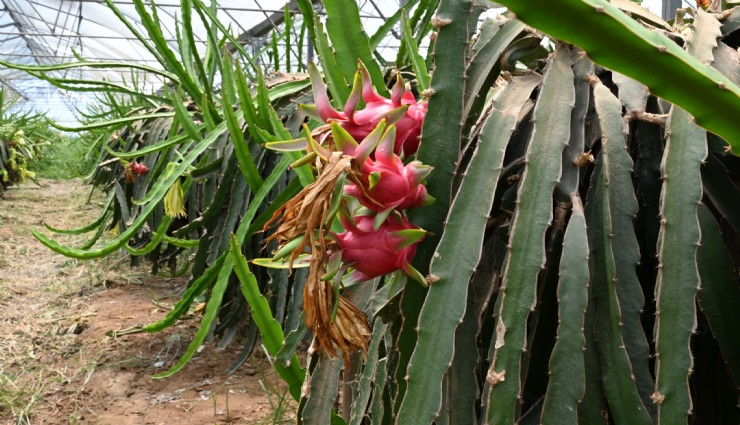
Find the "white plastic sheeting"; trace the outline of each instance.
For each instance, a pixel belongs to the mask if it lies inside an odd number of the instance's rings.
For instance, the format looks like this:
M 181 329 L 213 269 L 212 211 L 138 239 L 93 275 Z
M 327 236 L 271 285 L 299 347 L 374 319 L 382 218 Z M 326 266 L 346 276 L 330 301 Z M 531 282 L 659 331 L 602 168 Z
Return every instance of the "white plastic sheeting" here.
M 113 13 L 103 0 L 3 0 L 0 12 L 0 59 L 16 63 L 44 65 L 76 61 L 75 53 L 93 61 L 115 61 L 140 63 L 160 67 L 155 59 Z M 50 116 L 63 123 L 77 121 L 71 111 L 77 108 L 85 109 L 86 104 L 94 101 L 91 95 L 57 90 L 45 82 L 37 80 L 20 71 L 0 67 L 0 83 L 24 97 L 18 107 L 31 107 L 39 111 L 49 111 Z M 237 35 L 268 17 L 271 13 L 281 11 L 287 2 L 278 0 L 220 0 L 218 15 L 221 22 L 232 27 Z M 176 0 L 165 0 L 157 3 L 159 17 L 164 28 L 165 36 L 172 48 L 176 49 L 175 20 L 180 14 L 180 2 Z M 127 69 L 115 70 L 100 70 L 86 69 L 66 71 L 65 77 L 132 83 L 131 71 Z M 142 33 L 146 33 L 130 0 L 112 0 L 121 11 Z M 150 74 L 140 73 L 136 76 L 138 86 L 144 89 L 155 89 L 163 84 L 160 79 Z M 195 19 L 193 29 L 200 52 L 205 49 L 205 30 L 199 20 Z
M 0 0 L 0 60 L 21 64 L 46 65 L 76 61 L 75 53 L 94 61 L 115 61 L 139 63 L 161 68 L 154 58 L 107 6 L 104 0 Z M 0 66 L 0 84 L 23 96 L 17 107 L 34 109 L 40 112 L 48 112 L 50 117 L 63 124 L 75 124 L 77 120 L 74 114 L 75 109 L 84 109 L 96 100 L 89 94 L 58 90 L 45 81 L 38 80 L 22 72 Z M 256 26 L 274 23 L 279 29 L 279 24 L 271 20 L 281 14 L 288 0 L 217 0 L 219 20 L 237 35 L 243 34 Z M 364 0 L 358 2 L 367 32 L 371 34 L 406 1 L 402 0 Z M 173 50 L 177 50 L 175 21 L 180 15 L 180 2 L 176 0 L 161 0 L 156 2 L 159 18 L 164 29 L 164 35 Z M 76 69 L 64 72 L 67 78 L 104 80 L 132 85 L 131 69 L 110 70 Z M 142 34 L 146 34 L 131 0 L 111 0 Z M 140 88 L 153 89 L 161 87 L 162 81 L 152 74 L 140 73 L 135 77 Z M 201 53 L 205 50 L 205 28 L 194 13 L 194 32 L 196 43 Z M 391 34 L 378 50 L 385 56 L 397 48 L 400 42 Z M 293 10 L 298 10 L 293 1 Z M 255 43 L 263 42 L 259 38 Z

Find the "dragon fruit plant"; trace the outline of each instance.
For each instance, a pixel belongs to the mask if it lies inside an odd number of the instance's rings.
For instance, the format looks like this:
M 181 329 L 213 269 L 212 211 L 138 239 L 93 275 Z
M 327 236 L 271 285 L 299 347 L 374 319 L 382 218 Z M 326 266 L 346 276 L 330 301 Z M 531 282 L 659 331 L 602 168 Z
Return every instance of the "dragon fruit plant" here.
M 484 2 L 440 0 L 427 24 L 413 8 L 401 21 L 402 47 L 394 64 L 404 71 L 413 68 L 418 89 L 427 96 L 421 142 L 412 158 L 402 141 L 393 150 L 410 172 L 411 158 L 434 168 L 422 190 L 412 182 L 397 193 L 382 188 L 372 171 L 392 169 L 379 143 L 369 155 L 364 143 L 383 118 L 402 135 L 392 100 L 360 135 L 354 101 L 343 102 L 362 90 L 344 90 L 354 75 L 346 64 L 361 56 L 379 92 L 380 64 L 369 62 L 375 38 L 362 39 L 348 18 L 349 2 L 326 1 L 326 32 L 334 50 L 326 47 L 320 17 L 314 14 L 316 43 L 332 102 L 314 79 L 315 115 L 326 125 L 315 128 L 319 147 L 357 157 L 359 182 L 348 177 L 343 190 L 353 222 L 341 214 L 342 229 L 335 238 L 344 265 L 371 277 L 410 261 L 425 277 L 428 287 L 396 279 L 382 286 L 370 284 L 351 289 L 354 303 L 374 320 L 366 360 L 353 355 L 349 364 L 318 354 L 310 356 L 298 423 L 343 423 L 332 416 L 337 393 L 341 391 L 341 414 L 346 424 L 387 423 L 422 425 L 449 423 L 484 424 L 641 424 L 738 423 L 738 338 L 732 327 L 740 301 L 737 283 L 738 199 L 737 149 L 740 133 L 729 117 L 738 113 L 737 60 L 740 8 L 718 4 L 713 11 L 682 9 L 674 22 L 666 22 L 632 1 L 500 1 L 512 10 L 477 25 Z M 392 256 L 403 243 L 374 231 L 404 224 L 405 220 L 430 232 L 402 255 Z M 418 48 L 425 27 L 434 27 L 428 58 L 421 57 Z M 416 207 L 379 219 L 389 204 Z M 369 256 L 386 259 L 382 267 L 361 262 Z M 431 206 L 418 208 L 428 194 L 437 199 Z M 345 142 L 345 132 L 361 141 L 357 147 Z M 365 105 L 374 105 L 375 97 L 364 95 Z M 327 277 L 337 267 L 327 259 Z M 386 97 L 398 99 L 399 85 Z M 314 148 L 317 159 L 326 154 Z
M 425 278 L 411 265 L 418 244 L 427 233 L 411 223 L 406 215 L 406 210 L 430 204 L 433 200 L 424 186 L 424 179 L 432 170 L 415 159 L 407 162 L 402 159 L 416 152 L 426 107 L 426 102 L 419 103 L 398 76 L 390 99 L 379 95 L 372 86 L 367 70 L 359 63 L 352 92 L 341 113 L 331 106 L 324 83 L 316 67 L 312 64 L 309 69 L 316 105 L 302 105 L 302 111 L 326 123 L 312 132 L 305 127 L 305 138 L 283 142 L 269 143 L 268 147 L 284 151 L 304 149 L 308 152 L 307 160 L 314 160 L 317 173 L 317 179 L 276 212 L 268 226 L 277 221 L 280 225 L 270 238 L 279 243 L 276 258 L 285 256 L 286 247 L 290 248 L 290 267 L 300 254 L 310 253 L 310 272 L 304 291 L 304 308 L 307 328 L 316 332 L 318 348 L 335 357 L 340 350 L 345 359 L 357 349 L 365 351 L 371 334 L 365 314 L 339 292 L 343 275 L 350 282 L 366 281 L 401 270 L 422 284 L 426 284 Z M 342 232 L 333 231 L 336 217 Z M 365 108 L 357 110 L 361 101 L 365 102 Z
M 140 136 L 148 134 L 146 152 L 161 146 L 146 162 L 151 171 L 136 178 L 136 214 L 102 216 L 128 226 L 104 249 L 68 249 L 37 233 L 43 244 L 73 258 L 94 258 L 124 246 L 152 215 L 166 224 L 186 203 L 189 221 L 172 234 L 199 244 L 188 289 L 167 318 L 142 330 L 155 332 L 173 324 L 202 293 L 210 294 L 200 327 L 180 361 L 160 378 L 178 372 L 214 330 L 241 330 L 246 316 L 261 330 L 263 345 L 298 405 L 298 424 L 456 423 L 633 424 L 739 423 L 740 348 L 735 325 L 740 298 L 737 284 L 740 192 L 738 174 L 740 91 L 737 82 L 740 14 L 735 2 L 711 2 L 710 11 L 683 9 L 673 22 L 665 22 L 634 2 L 611 0 L 500 0 L 512 11 L 480 22 L 481 11 L 495 3 L 466 0 L 406 2 L 409 8 L 394 15 L 403 39 L 392 72 L 415 74 L 414 89 L 430 101 L 420 103 L 399 77 L 387 79 L 374 51 L 390 24 L 371 36 L 364 34 L 357 1 L 322 0 L 324 14 L 315 13 L 313 1 L 297 0 L 331 94 L 314 66 L 309 69 L 310 83 L 301 79 L 269 88 L 261 76 L 223 57 L 221 93 L 200 90 L 201 76 L 186 74 L 176 60 L 164 64 L 197 107 L 175 110 L 173 135 L 182 142 L 175 170 L 165 170 L 170 143 L 152 136 L 162 121 L 133 126 L 124 150 L 139 149 Z M 304 369 L 295 353 L 307 327 L 317 338 Z M 255 259 L 265 237 L 277 251 L 271 259 Z M 295 112 L 312 84 L 315 104 Z M 260 262 L 296 268 L 291 277 Z M 311 116 L 302 139 L 275 142 L 298 137 L 306 114 Z M 257 338 L 248 338 L 241 359 L 245 359 Z M 167 43 L 161 40 L 162 57 L 172 57 Z M 272 216 L 270 233 L 257 233 Z M 418 47 L 430 39 L 427 58 Z M 222 59 L 212 52 L 208 64 Z M 286 153 L 263 152 L 264 146 Z

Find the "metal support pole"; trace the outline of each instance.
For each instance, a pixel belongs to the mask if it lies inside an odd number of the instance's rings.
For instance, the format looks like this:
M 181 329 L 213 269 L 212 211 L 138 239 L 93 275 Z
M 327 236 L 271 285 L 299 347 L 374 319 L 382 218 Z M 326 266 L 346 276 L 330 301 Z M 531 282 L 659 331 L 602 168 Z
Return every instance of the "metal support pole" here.
M 673 19 L 675 15 L 676 10 L 680 8 L 682 4 L 682 0 L 663 0 L 662 17 L 663 19 L 668 20 Z

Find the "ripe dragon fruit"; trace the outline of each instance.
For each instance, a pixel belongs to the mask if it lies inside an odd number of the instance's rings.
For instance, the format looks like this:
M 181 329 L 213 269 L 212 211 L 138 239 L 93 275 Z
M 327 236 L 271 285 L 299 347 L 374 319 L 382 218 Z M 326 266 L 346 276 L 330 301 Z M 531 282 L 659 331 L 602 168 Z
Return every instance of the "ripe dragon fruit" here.
M 390 99 L 380 96 L 372 85 L 369 73 L 360 61 L 355 77 L 353 89 L 342 112 L 336 110 L 331 106 L 324 83 L 318 70 L 313 64 L 308 65 L 316 106 L 302 105 L 302 110 L 309 115 L 326 123 L 337 122 L 356 140 L 362 140 L 374 130 L 381 120 L 385 119 L 396 126 L 396 136 L 393 150 L 398 156 L 408 157 L 418 150 L 422 125 L 427 109 L 427 102 L 417 102 L 412 92 L 406 90 L 402 78 L 398 75 Z M 357 110 L 361 100 L 366 104 L 362 110 Z
M 312 131 L 304 124 L 305 138 L 267 143 L 268 148 L 286 152 L 304 150 L 309 153 L 293 165 L 314 163 L 317 171 L 316 181 L 307 186 L 275 213 L 268 223 L 279 222 L 279 227 L 270 238 L 280 243 L 273 261 L 286 255 L 285 248 L 290 249 L 290 263 L 307 249 L 310 253 L 310 267 L 304 290 L 305 322 L 307 328 L 315 332 L 319 350 L 333 357 L 341 352 L 348 363 L 349 353 L 358 350 L 367 351 L 370 332 L 365 314 L 341 294 L 342 277 L 348 266 L 354 270 L 344 281 L 365 281 L 400 270 L 426 287 L 429 282 L 411 263 L 416 253 L 418 243 L 427 235 L 425 231 L 411 224 L 402 210 L 433 202 L 422 181 L 432 168 L 417 161 L 403 162 L 402 157 L 416 153 L 426 105 L 419 105 L 410 93 L 406 93 L 402 80 L 398 77 L 391 99 L 382 98 L 373 88 L 366 70 L 361 65 L 355 76 L 354 87 L 342 113 L 331 108 L 325 86 L 315 66 L 310 65 L 311 79 L 316 101 L 316 106 L 302 106 L 306 112 L 328 124 Z M 332 223 L 337 214 L 345 230 L 340 233 L 331 232 Z M 354 197 L 364 208 L 355 209 L 356 202 L 347 202 L 346 196 Z M 362 99 L 366 108 L 356 111 Z
M 412 267 L 410 263 L 416 252 L 418 242 L 425 236 L 426 232 L 411 224 L 406 217 L 390 216 L 375 231 L 374 226 L 375 217 L 371 215 L 356 216 L 353 223 L 346 219 L 341 220 L 347 231 L 335 235 L 338 244 L 342 251 L 342 261 L 354 267 L 360 280 L 366 280 L 393 272 L 400 269 L 409 274 L 417 273 Z
M 347 149 L 346 136 L 340 131 L 334 131 L 334 140 L 347 153 L 352 152 L 360 167 L 361 172 L 356 183 L 349 183 L 344 190 L 345 194 L 356 198 L 364 206 L 374 211 L 388 213 L 392 210 L 403 210 L 431 203 L 435 199 L 428 195 L 426 188 L 422 183 L 423 179 L 431 172 L 432 167 L 424 165 L 419 161 L 412 161 L 405 165 L 400 157 L 393 152 L 394 141 L 397 133 L 395 125 L 389 125 L 375 150 L 375 160 L 366 156 L 368 144 L 373 144 L 376 132 L 371 133 L 357 148 L 351 147 Z M 378 125 L 378 129 L 382 131 L 385 123 L 381 121 Z

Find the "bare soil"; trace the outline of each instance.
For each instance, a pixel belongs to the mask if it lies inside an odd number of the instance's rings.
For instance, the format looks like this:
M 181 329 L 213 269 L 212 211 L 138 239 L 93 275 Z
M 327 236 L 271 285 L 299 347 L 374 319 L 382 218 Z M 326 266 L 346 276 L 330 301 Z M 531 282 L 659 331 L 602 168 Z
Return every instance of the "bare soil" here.
M 97 194 L 89 205 L 86 201 L 91 188 L 78 181 L 43 181 L 43 187 L 27 185 L 7 191 L 0 201 L 0 424 L 219 424 L 223 423 L 248 424 L 290 423 L 295 409 L 287 400 L 287 391 L 264 359 L 255 356 L 233 375 L 225 375 L 225 370 L 238 355 L 238 343 L 222 351 L 207 343 L 182 371 L 167 379 L 153 379 L 152 375 L 163 372 L 173 365 L 186 348 L 199 324 L 200 315 L 196 309 L 174 326 L 160 333 L 114 336 L 108 332 L 154 322 L 162 318 L 177 300 L 184 285 L 183 279 L 150 276 L 145 269 L 130 269 L 125 254 L 115 254 L 103 260 L 80 261 L 63 257 L 42 246 L 29 232 L 33 229 L 45 231 L 43 222 L 62 228 L 75 228 L 94 220 L 99 211 Z M 81 244 L 89 235 L 72 236 L 54 235 L 57 240 L 72 246 Z

